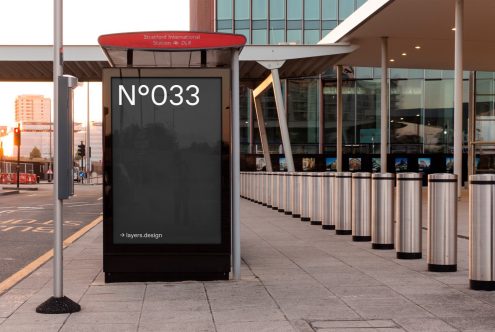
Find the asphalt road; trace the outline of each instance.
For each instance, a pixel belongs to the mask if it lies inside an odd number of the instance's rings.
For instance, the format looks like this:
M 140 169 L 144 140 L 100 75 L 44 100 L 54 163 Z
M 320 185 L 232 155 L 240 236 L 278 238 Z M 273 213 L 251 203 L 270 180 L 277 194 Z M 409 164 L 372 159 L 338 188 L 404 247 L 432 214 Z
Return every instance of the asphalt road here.
M 53 248 L 53 236 L 54 228 L 53 219 L 54 215 L 53 192 L 53 184 L 40 184 L 37 191 L 23 191 L 19 194 L 0 196 L 0 283 L 49 250 Z M 75 185 L 75 194 L 71 199 L 64 201 L 64 240 L 68 237 L 98 217 L 102 214 L 102 187 L 98 185 Z

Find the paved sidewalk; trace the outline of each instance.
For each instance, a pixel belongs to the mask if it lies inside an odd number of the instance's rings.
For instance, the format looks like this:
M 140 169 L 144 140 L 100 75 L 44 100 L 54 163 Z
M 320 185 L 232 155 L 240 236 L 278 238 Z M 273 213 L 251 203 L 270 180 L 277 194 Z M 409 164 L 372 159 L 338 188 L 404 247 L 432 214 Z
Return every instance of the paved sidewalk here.
M 65 294 L 82 305 L 82 312 L 70 315 L 43 315 L 35 313 L 35 307 L 51 295 L 51 262 L 45 265 L 0 298 L 0 331 L 266 331 L 387 331 L 441 331 L 474 330 L 495 331 L 495 292 L 478 292 L 468 290 L 467 263 L 467 240 L 459 239 L 459 271 L 454 273 L 427 273 L 425 259 L 408 261 L 395 259 L 395 252 L 371 250 L 369 243 L 353 243 L 350 236 L 336 236 L 334 231 L 327 231 L 241 199 L 242 251 L 242 281 L 104 284 L 101 271 L 102 259 L 102 230 L 101 223 L 65 251 Z

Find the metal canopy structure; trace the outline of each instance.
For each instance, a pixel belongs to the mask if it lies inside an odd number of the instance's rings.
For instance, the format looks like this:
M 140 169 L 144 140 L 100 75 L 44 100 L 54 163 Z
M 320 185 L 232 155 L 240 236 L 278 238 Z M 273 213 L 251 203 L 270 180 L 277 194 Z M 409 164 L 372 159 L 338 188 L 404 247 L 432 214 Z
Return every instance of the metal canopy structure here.
M 49 45 L 5 45 L 0 47 L 0 81 L 53 81 L 53 46 Z M 77 77 L 81 81 L 101 81 L 101 75 L 102 69 L 109 66 L 104 54 L 99 46 L 79 45 L 72 46 L 64 46 L 64 73 Z
M 342 42 L 347 42 L 360 47 L 356 50 L 342 59 L 342 63 L 355 66 L 376 67 L 381 67 L 381 50 L 380 41 L 381 37 L 388 37 L 388 58 L 395 60 L 387 64 L 392 68 L 447 69 L 454 69 L 455 30 L 455 0 L 373 0 L 365 3 L 319 42 L 319 44 L 328 44 Z M 474 70 L 491 71 L 495 70 L 495 34 L 493 34 L 493 23 L 495 19 L 495 0 L 465 0 L 463 14 L 463 62 L 464 70 Z

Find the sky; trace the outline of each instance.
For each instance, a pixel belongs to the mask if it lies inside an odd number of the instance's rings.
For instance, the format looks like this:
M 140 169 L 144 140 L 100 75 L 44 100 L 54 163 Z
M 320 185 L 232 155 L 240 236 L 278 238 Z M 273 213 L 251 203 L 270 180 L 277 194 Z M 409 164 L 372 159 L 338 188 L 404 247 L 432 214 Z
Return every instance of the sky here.
M 64 7 L 64 22 L 63 41 L 65 45 L 97 45 L 97 39 L 99 35 L 111 33 L 139 31 L 176 30 L 189 30 L 189 0 L 86 0 L 82 1 L 66 0 L 62 3 Z M 53 45 L 53 8 L 54 0 L 18 0 L 12 1 L 2 0 L 0 4 L 0 12 L 2 16 L 0 23 L 0 45 Z M 53 83 L 18 83 L 0 82 L 0 125 L 15 126 L 14 108 L 15 96 L 23 94 L 39 94 L 53 99 Z M 87 88 L 86 83 L 75 89 L 75 121 L 86 123 L 87 102 Z M 90 116 L 92 121 L 101 121 L 101 83 L 90 83 Z

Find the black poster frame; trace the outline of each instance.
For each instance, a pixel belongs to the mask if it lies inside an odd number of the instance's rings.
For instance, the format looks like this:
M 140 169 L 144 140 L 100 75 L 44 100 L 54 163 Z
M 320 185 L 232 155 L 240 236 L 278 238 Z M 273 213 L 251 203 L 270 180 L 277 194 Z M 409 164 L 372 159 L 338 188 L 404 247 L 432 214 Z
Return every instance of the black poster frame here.
M 103 202 L 103 267 L 106 282 L 123 281 L 186 280 L 199 280 L 228 279 L 230 268 L 231 242 L 231 119 L 230 96 L 231 86 L 229 69 L 205 68 L 108 68 L 103 70 L 103 157 L 104 161 Z M 217 244 L 115 244 L 113 240 L 113 181 L 111 87 L 111 80 L 115 77 L 137 77 L 146 78 L 151 77 L 182 78 L 221 78 L 221 84 L 221 234 L 221 242 Z

